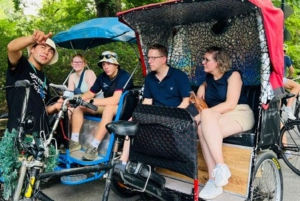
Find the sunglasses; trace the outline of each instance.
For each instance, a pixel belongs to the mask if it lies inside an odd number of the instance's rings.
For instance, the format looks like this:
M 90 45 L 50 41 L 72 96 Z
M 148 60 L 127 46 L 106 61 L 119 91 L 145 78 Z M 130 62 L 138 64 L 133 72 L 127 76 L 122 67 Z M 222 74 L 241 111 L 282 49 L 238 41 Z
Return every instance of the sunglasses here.
M 111 54 L 106 54 L 108 55 L 102 55 L 101 54 L 100 59 L 104 59 L 104 58 L 108 59 L 113 58 L 118 58 L 116 56 Z

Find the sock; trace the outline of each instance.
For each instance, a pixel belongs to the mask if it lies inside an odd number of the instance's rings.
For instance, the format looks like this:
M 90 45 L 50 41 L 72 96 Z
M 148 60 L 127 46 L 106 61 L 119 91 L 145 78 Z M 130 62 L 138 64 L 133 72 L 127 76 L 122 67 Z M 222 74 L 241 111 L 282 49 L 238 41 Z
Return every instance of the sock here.
M 289 112 L 290 110 L 291 112 L 291 107 L 285 107 L 285 111 Z
M 127 162 L 122 161 L 122 165 L 126 166 Z
M 71 140 L 76 141 L 74 142 L 79 142 L 79 133 L 72 133 L 71 136 Z
M 97 148 L 101 142 L 101 141 L 98 140 L 94 138 L 91 144 L 92 146 Z

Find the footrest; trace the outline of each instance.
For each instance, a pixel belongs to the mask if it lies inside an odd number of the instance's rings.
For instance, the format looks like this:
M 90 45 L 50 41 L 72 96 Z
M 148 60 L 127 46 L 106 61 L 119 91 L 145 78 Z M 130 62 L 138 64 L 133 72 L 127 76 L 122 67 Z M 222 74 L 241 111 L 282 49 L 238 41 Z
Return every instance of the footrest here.
M 86 179 L 87 177 L 87 175 L 83 174 L 75 174 L 77 175 L 62 176 L 61 178 L 61 182 L 64 184 L 69 184 L 69 185 L 73 183 L 77 183 L 76 184 L 81 181 Z

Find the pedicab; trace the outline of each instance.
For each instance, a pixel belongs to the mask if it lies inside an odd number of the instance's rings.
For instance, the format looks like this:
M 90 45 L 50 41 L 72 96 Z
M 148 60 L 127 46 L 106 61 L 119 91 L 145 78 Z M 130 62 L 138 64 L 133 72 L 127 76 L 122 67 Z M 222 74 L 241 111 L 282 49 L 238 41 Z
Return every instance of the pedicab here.
M 206 48 L 213 45 L 222 47 L 229 53 L 232 60 L 232 68 L 241 70 L 243 80 L 250 106 L 255 114 L 255 126 L 251 130 L 238 133 L 223 140 L 223 153 L 225 162 L 231 171 L 232 175 L 227 186 L 223 187 L 224 193 L 213 200 L 272 200 L 281 201 L 283 197 L 283 184 L 282 171 L 275 152 L 280 129 L 280 107 L 279 103 L 284 93 L 282 81 L 283 69 L 283 12 L 273 6 L 271 0 L 192 0 L 176 0 L 147 5 L 118 13 L 119 20 L 133 29 L 136 34 L 144 75 L 148 69 L 146 56 L 148 46 L 157 43 L 165 45 L 169 50 L 168 62 L 171 66 L 181 69 L 189 76 L 190 82 L 195 91 L 205 78 L 202 63 L 202 57 Z M 137 192 L 142 192 L 143 200 L 199 200 L 198 196 L 199 192 L 208 179 L 207 169 L 197 137 L 196 124 L 190 114 L 184 109 L 145 105 L 138 105 L 133 114 L 130 130 L 124 127 L 124 121 L 114 122 L 107 125 L 109 132 L 114 132 L 116 136 L 129 135 L 132 139 L 129 161 L 126 166 L 125 171 L 119 171 L 114 174 L 113 190 L 119 195 L 125 197 L 133 196 Z
M 71 49 L 73 49 L 75 53 L 78 49 L 86 51 L 91 48 L 113 42 L 127 42 L 134 50 L 135 48 L 131 45 L 136 42 L 134 31 L 126 25 L 118 21 L 118 18 L 114 17 L 106 17 L 104 18 L 98 18 L 89 20 L 75 25 L 68 30 L 58 33 L 53 37 L 53 41 L 60 47 Z M 82 159 L 85 150 L 83 149 L 70 153 L 68 148 L 68 144 L 65 143 L 66 148 L 66 154 L 59 154 L 59 164 L 55 169 L 56 172 L 65 169 L 69 169 L 78 166 L 86 166 L 106 163 L 111 159 L 114 139 L 114 135 L 106 135 L 102 141 L 98 149 L 99 156 L 94 161 L 86 161 Z M 131 116 L 132 112 L 136 106 L 139 100 L 139 89 L 125 91 L 121 96 L 117 113 L 113 120 L 128 120 Z M 80 132 L 80 137 L 79 141 L 83 147 L 86 147 L 90 144 L 97 129 L 98 125 L 101 120 L 101 116 L 97 115 L 85 114 L 84 119 L 84 123 Z M 98 179 L 104 176 L 106 171 L 100 171 L 89 175 L 83 174 L 61 177 L 62 184 L 74 185 L 83 183 Z M 71 125 L 65 121 L 64 125 L 64 135 L 70 135 L 71 130 L 68 125 Z M 130 77 L 132 77 L 136 70 L 140 66 L 138 62 Z M 71 71 L 69 75 L 73 72 Z M 69 76 L 65 81 L 66 82 Z

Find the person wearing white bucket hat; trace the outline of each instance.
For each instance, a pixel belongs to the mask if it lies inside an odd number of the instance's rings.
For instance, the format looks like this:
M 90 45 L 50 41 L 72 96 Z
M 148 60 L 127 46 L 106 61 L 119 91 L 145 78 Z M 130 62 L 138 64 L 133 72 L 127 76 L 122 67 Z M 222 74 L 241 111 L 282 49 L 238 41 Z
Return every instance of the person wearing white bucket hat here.
M 32 84 L 29 97 L 27 112 L 27 114 L 32 116 L 33 120 L 35 120 L 34 128 L 29 131 L 31 133 L 36 132 L 40 132 L 41 126 L 44 125 L 37 121 L 41 119 L 41 115 L 45 109 L 47 113 L 52 113 L 60 109 L 61 103 L 59 102 L 47 107 L 44 105 L 51 98 L 50 96 L 49 83 L 41 69 L 46 65 L 52 65 L 58 61 L 58 55 L 55 43 L 50 38 L 52 35 L 51 31 L 47 34 L 39 30 L 35 30 L 32 35 L 20 37 L 13 40 L 7 45 L 8 53 L 8 67 L 6 79 L 6 86 L 14 85 L 17 80 L 27 80 Z M 25 90 L 21 88 L 7 89 L 6 96 L 9 111 L 8 116 L 9 120 L 7 126 L 8 130 L 17 129 L 19 124 L 18 120 L 20 117 L 22 109 L 22 104 L 19 103 L 24 99 Z M 28 59 L 22 54 L 22 50 L 27 49 L 28 53 Z
M 88 109 L 82 107 L 78 107 L 74 109 L 72 117 L 72 133 L 70 142 L 69 146 L 71 154 L 75 151 L 81 149 L 81 146 L 79 142 L 79 133 L 81 129 L 83 122 L 83 116 L 84 112 L 102 114 L 102 117 L 96 132 L 94 138 L 90 144 L 85 151 L 83 158 L 83 160 L 87 160 L 91 161 L 97 158 L 98 154 L 98 147 L 102 140 L 105 136 L 107 132 L 106 127 L 105 129 L 106 124 L 111 122 L 116 114 L 120 98 L 124 90 L 127 90 L 133 88 L 133 83 L 130 74 L 124 70 L 120 69 L 120 65 L 118 61 L 118 57 L 116 53 L 111 51 L 106 51 L 101 54 L 100 60 L 97 65 L 105 71 L 99 75 L 96 80 L 94 84 L 89 91 L 83 94 L 82 97 L 84 100 L 93 102 L 94 105 L 98 106 L 98 111 L 94 112 Z M 104 98 L 94 98 L 96 94 L 101 91 L 104 93 Z

